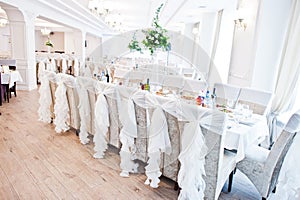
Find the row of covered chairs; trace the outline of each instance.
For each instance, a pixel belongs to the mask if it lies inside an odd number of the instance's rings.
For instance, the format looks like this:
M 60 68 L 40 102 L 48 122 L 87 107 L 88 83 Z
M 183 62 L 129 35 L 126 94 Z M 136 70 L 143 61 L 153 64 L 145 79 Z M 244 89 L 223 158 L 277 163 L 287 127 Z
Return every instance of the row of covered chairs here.
M 226 121 L 225 113 L 182 103 L 178 104 L 178 101 L 160 97 L 147 92 L 127 87 L 101 82 L 91 78 L 83 77 L 67 77 L 68 75 L 49 72 L 41 84 L 41 105 L 53 106 L 54 121 L 57 133 L 69 129 L 63 125 L 71 125 L 71 122 L 67 120 L 74 112 L 79 114 L 79 136 L 83 145 L 89 141 L 86 133 L 94 135 L 95 149 L 95 157 L 103 157 L 107 142 L 121 149 L 121 163 L 122 175 L 126 176 L 127 172 L 131 172 L 132 167 L 130 158 L 134 153 L 138 159 L 148 163 L 146 170 L 147 180 L 152 187 L 157 187 L 158 179 L 161 174 L 178 182 L 181 189 L 181 196 L 186 196 L 192 199 L 202 196 L 211 199 L 217 199 L 229 174 L 233 170 L 230 166 L 234 167 L 234 153 L 224 151 L 223 143 L 225 135 L 224 129 Z M 67 104 L 69 116 L 62 112 L 54 111 L 62 107 Z M 167 147 L 171 147 L 171 152 L 163 148 L 158 148 L 161 141 L 165 141 Z M 48 92 L 53 98 L 46 97 L 42 93 Z M 38 112 L 45 113 L 46 107 L 40 108 Z M 132 132 L 134 124 L 136 128 L 136 135 Z M 163 125 L 163 129 L 154 125 L 155 124 Z M 194 151 L 201 147 L 203 151 Z M 157 129 L 162 135 L 155 133 Z M 159 163 L 161 159 L 162 170 Z M 198 179 L 193 179 L 194 174 Z M 44 84 L 47 89 L 42 88 Z M 76 104 L 71 102 L 72 98 Z M 146 137 L 152 134 L 153 137 Z M 67 90 L 72 90 L 72 94 Z M 196 159 L 191 159 L 194 155 Z M 75 88 L 74 83 L 78 85 Z M 76 127 L 76 124 L 71 126 Z
M 124 69 L 116 69 L 114 72 L 113 82 L 118 84 L 119 83 L 123 85 L 130 86 L 138 86 L 142 83 L 146 83 L 148 78 L 150 86 L 156 87 L 153 89 L 157 90 L 157 88 L 171 90 L 178 94 L 182 92 L 185 95 L 189 95 L 198 96 L 202 91 L 206 91 L 208 86 L 206 81 L 202 80 L 188 79 L 180 75 L 163 74 L 159 73 L 149 72 L 141 70 L 141 69 L 137 70 L 133 70 L 129 71 Z
M 69 57 L 65 56 L 55 57 L 50 56 L 49 58 L 37 59 L 36 66 L 37 81 L 39 84 L 40 80 L 40 77 L 41 73 L 45 70 L 52 71 L 58 73 L 62 73 L 69 74 L 75 76 L 79 76 L 80 70 L 80 63 L 78 58 L 74 57 Z

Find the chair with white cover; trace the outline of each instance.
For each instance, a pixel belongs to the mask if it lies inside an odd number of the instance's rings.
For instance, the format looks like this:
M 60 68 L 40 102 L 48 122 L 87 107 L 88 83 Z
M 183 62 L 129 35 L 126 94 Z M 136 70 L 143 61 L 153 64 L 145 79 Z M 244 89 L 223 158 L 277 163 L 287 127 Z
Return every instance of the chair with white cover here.
M 194 79 L 195 75 L 195 70 L 191 68 L 182 68 L 182 71 L 181 72 L 183 76 L 187 78 Z
M 122 85 L 127 85 L 128 81 L 129 73 L 130 75 L 130 70 L 118 68 L 115 68 L 114 73 L 113 79 L 113 83 L 116 83 Z
M 163 87 L 164 79 L 165 79 L 165 75 L 156 73 L 151 73 L 153 72 L 146 74 L 146 79 L 143 81 L 146 82 L 148 78 L 149 79 L 149 83 L 151 88 L 155 90 L 155 91 L 158 90 L 158 89 Z
M 226 105 L 228 99 L 233 101 L 233 105 L 232 106 L 234 107 L 236 103 L 240 92 L 240 88 L 239 87 L 228 84 L 219 83 L 215 83 L 214 85 L 216 97 L 216 103 L 220 105 Z
M 128 85 L 131 86 L 139 86 L 140 83 L 143 82 L 144 78 L 145 80 L 145 72 L 144 72 L 140 70 L 133 70 L 131 71 L 130 71 L 128 79 Z
M 184 84 L 184 78 L 182 76 L 172 75 L 166 75 L 164 79 L 163 85 L 163 89 L 165 89 L 173 91 L 174 91 L 177 95 L 182 88 L 183 88 Z
M 80 123 L 80 130 L 79 137 L 82 144 L 87 144 L 89 141 L 88 137 L 89 133 L 93 135 L 94 135 L 95 131 L 94 126 L 94 122 L 95 114 L 94 114 L 96 98 L 95 89 L 94 87 L 96 80 L 93 79 L 89 77 L 82 77 L 80 76 L 76 78 L 76 79 L 78 95 L 79 95 L 79 104 L 78 109 L 79 107 Z
M 282 132 L 270 151 L 262 147 L 256 146 L 252 146 L 246 151 L 246 155 L 244 159 L 237 163 L 237 168 L 242 172 L 249 178 L 256 188 L 262 197 L 262 199 L 267 199 L 271 191 L 275 192 L 276 187 L 278 178 L 281 168 L 282 164 L 289 149 L 296 135 L 299 130 L 298 126 L 298 130 L 291 128 L 294 125 L 299 126 L 300 118 L 298 114 L 294 114 L 290 119 L 286 127 Z
M 272 97 L 272 93 L 267 91 L 265 91 L 249 88 L 241 88 L 241 90 L 238 99 L 238 103 L 240 104 L 244 104 L 249 105 L 249 109 L 254 111 L 253 112 L 253 113 L 262 115 L 266 115 L 270 106 L 271 101 Z
M 226 131 L 224 130 L 226 118 L 226 115 L 220 111 L 196 107 L 188 104 L 182 104 L 182 110 L 183 116 L 189 116 L 190 120 L 186 123 L 184 125 L 183 131 L 181 135 L 181 151 L 178 158 L 181 163 L 180 170 L 178 176 L 178 184 L 181 189 L 180 194 L 178 199 L 205 199 L 214 200 L 218 199 L 220 193 L 228 177 L 235 168 L 236 160 L 236 154 L 232 152 L 224 150 L 224 143 Z M 188 118 L 184 117 L 184 121 Z
M 54 95 L 56 88 L 55 80 L 57 75 L 53 72 L 44 70 L 40 75 L 41 87 L 40 85 L 39 92 L 40 95 L 39 102 L 40 105 L 38 111 L 39 116 L 39 120 L 43 122 L 49 123 L 53 122 L 54 114 L 54 109 L 55 99 Z
M 195 96 L 199 95 L 199 93 L 203 92 L 204 94 L 207 89 L 207 83 L 204 81 L 189 79 L 185 79 L 184 85 L 182 90 L 182 94 L 185 95 L 190 95 Z

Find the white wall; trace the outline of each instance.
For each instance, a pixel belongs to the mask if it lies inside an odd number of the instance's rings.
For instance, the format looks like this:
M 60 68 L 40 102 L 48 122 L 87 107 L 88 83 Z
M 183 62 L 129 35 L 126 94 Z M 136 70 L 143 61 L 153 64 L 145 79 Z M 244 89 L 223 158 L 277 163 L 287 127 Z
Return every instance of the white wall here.
M 246 29 L 240 28 L 236 26 L 235 27 L 231 58 L 230 69 L 228 79 L 228 83 L 241 86 L 250 86 L 252 81 L 254 61 L 254 59 L 256 48 L 255 36 L 256 32 L 256 24 L 257 16 L 259 5 L 260 0 L 244 0 L 244 5 L 239 9 L 243 12 L 247 12 L 247 14 L 243 16 L 236 16 L 236 19 L 243 18 L 245 23 L 247 24 Z
M 86 56 L 89 57 L 92 55 L 96 58 L 97 58 L 97 56 L 99 61 L 102 57 L 102 45 L 101 47 L 102 42 L 101 37 L 96 36 L 88 34 L 86 36 Z
M 64 46 L 64 33 L 62 32 L 52 32 L 55 34 L 49 35 L 50 40 L 53 45 L 53 48 L 51 48 L 51 52 L 58 51 L 63 51 L 65 50 Z M 35 50 L 40 51 L 47 51 L 48 49 L 48 48 L 45 44 L 48 39 L 48 36 L 42 35 L 40 31 L 38 30 L 36 30 L 35 33 Z
M 0 28 L 0 58 L 10 58 L 11 56 L 11 38 L 9 26 L 8 25 L 5 27 Z

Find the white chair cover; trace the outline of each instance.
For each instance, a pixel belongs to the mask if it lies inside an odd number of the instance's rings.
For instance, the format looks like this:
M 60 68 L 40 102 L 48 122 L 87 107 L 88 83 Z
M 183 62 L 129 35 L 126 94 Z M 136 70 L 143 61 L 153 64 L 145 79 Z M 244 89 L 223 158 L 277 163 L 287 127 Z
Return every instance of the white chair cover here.
M 57 88 L 55 94 L 55 99 L 54 112 L 55 116 L 54 123 L 56 127 L 55 126 L 55 131 L 58 133 L 64 132 L 68 130 L 69 130 L 68 118 L 69 119 L 70 118 L 69 113 L 69 108 L 67 96 L 66 91 L 66 85 L 71 88 L 76 88 L 75 80 L 73 76 L 59 73 L 61 74 L 57 74 L 57 78 L 56 79 L 58 87 Z
M 160 156 L 162 152 L 169 154 L 171 153 L 171 144 L 168 131 L 167 118 L 166 120 L 165 114 L 163 110 L 164 108 L 169 106 L 169 102 L 167 99 L 163 99 L 163 101 L 161 101 L 152 94 L 146 93 L 145 97 L 146 99 L 146 105 L 152 107 L 155 109 L 152 115 L 151 120 L 149 134 L 148 153 L 149 157 L 148 164 L 146 167 L 146 171 L 147 179 L 144 184 L 150 184 L 150 187 L 157 188 L 160 181 L 159 177 L 161 176 L 160 167 L 160 163 L 161 159 Z M 137 103 L 140 104 L 140 102 Z
M 85 67 L 84 70 L 84 77 L 87 77 L 92 78 L 93 76 L 91 71 L 89 67 Z
M 271 101 L 272 95 L 272 93 L 267 91 L 263 91 L 250 88 L 241 88 L 240 93 L 238 99 L 239 100 L 245 101 L 257 104 L 268 107 Z
M 40 80 L 43 73 L 46 69 L 46 65 L 45 65 L 44 61 L 40 61 L 38 65 L 38 79 Z
M 117 78 L 124 78 L 122 79 L 128 78 L 129 74 L 130 71 L 126 69 L 124 69 L 116 68 L 114 72 L 114 77 Z
M 54 58 L 51 58 L 51 71 L 56 72 L 56 63 Z
M 193 93 L 200 94 L 202 90 L 205 94 L 205 90 L 206 91 L 208 86 L 206 82 L 204 81 L 195 80 L 189 79 L 185 79 L 183 88 L 183 92 L 188 92 Z
M 94 154 L 94 158 L 103 158 L 105 150 L 107 149 L 107 134 L 110 123 L 109 122 L 109 110 L 107 101 L 105 95 L 107 95 L 111 96 L 115 93 L 115 89 L 112 85 L 106 84 L 102 82 L 95 81 L 94 80 L 96 93 L 98 94 L 97 100 L 95 106 L 95 128 L 95 134 L 93 140 L 93 141 L 95 145 L 94 149 L 96 153 Z
M 171 87 L 181 89 L 183 87 L 184 83 L 184 78 L 181 76 L 172 75 L 168 75 L 166 76 L 165 76 L 163 84 L 164 87 Z
M 205 169 L 204 167 L 205 161 L 205 157 L 207 153 L 207 148 L 205 144 L 205 140 L 200 127 L 203 127 L 216 133 L 223 134 L 224 123 L 226 118 L 225 114 L 217 111 L 199 108 L 197 107 L 185 104 L 182 104 L 181 114 L 182 120 L 190 122 L 185 125 L 182 137 L 182 149 L 180 154 L 178 158 L 181 164 L 178 176 L 178 184 L 182 189 L 178 198 L 179 199 L 204 199 L 205 183 L 202 177 L 205 173 Z
M 46 70 L 50 71 L 54 71 L 52 69 L 52 65 L 49 59 L 47 59 L 46 62 Z
M 40 85 L 39 91 L 40 95 L 39 102 L 40 105 L 38 111 L 39 116 L 39 120 L 43 122 L 50 123 L 51 121 L 51 113 L 50 108 L 52 101 L 50 86 L 50 80 L 55 80 L 55 73 L 53 72 L 47 71 L 43 71 L 40 75 L 41 87 Z
M 237 101 L 240 92 L 240 88 L 232 85 L 220 83 L 215 83 L 214 86 L 216 94 L 216 96 L 224 99 L 228 99 L 232 100 Z
M 154 73 L 150 72 L 152 73 L 147 74 L 145 79 L 144 82 L 146 82 L 146 79 L 149 78 L 149 81 L 150 85 L 163 86 L 164 81 L 165 77 L 165 75 L 161 74 Z
M 138 137 L 137 136 L 137 128 L 135 112 L 134 105 L 132 98 L 135 91 L 130 89 L 123 86 L 119 86 L 121 87 L 117 87 L 117 92 L 120 96 L 118 102 L 119 118 L 122 125 L 123 126 L 120 132 L 120 142 L 122 143 L 121 152 L 120 150 L 121 161 L 120 166 L 122 170 L 120 176 L 124 177 L 128 177 L 130 172 L 137 172 L 138 164 L 133 162 L 134 158 L 135 150 L 134 138 Z
M 64 58 L 62 58 L 62 71 L 60 72 L 65 73 L 67 73 L 68 68 L 66 59 Z
M 79 71 L 80 73 L 79 66 L 79 62 L 77 58 L 74 58 L 74 75 L 75 77 L 79 76 Z
M 82 144 L 86 144 L 89 142 L 87 128 L 87 123 L 89 123 L 91 119 L 91 112 L 89 104 L 88 89 L 89 88 L 93 88 L 93 83 L 94 85 L 93 79 L 84 77 L 77 77 L 77 86 L 79 97 L 79 112 L 81 121 L 80 126 L 80 130 L 79 137 Z
M 131 70 L 133 71 L 130 71 L 129 77 L 129 81 L 132 80 L 141 80 L 141 81 L 145 79 L 145 74 L 146 76 L 145 72 L 136 70 Z

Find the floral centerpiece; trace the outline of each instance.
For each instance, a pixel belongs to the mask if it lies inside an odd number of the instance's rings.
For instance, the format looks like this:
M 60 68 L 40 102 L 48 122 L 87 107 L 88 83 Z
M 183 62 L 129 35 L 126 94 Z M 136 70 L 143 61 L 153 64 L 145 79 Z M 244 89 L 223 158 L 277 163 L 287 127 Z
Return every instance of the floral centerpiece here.
M 51 42 L 49 36 L 48 39 L 45 44 L 46 46 L 53 47 L 53 44 Z
M 145 39 L 142 40 L 142 44 L 144 45 L 145 49 L 149 50 L 151 55 L 153 55 L 154 51 L 158 49 L 169 51 L 171 47 L 171 45 L 169 41 L 169 37 L 167 34 L 167 30 L 163 28 L 162 27 L 159 23 L 159 13 L 160 13 L 163 6 L 163 4 L 161 4 L 159 8 L 156 10 L 155 14 L 156 14 L 152 22 L 152 28 L 147 30 L 145 30 L 141 31 L 145 34 Z M 133 37 L 133 38 L 129 44 L 128 46 L 130 50 L 134 50 L 142 52 L 142 48 L 140 47 L 139 43 L 136 39 L 135 33 Z

